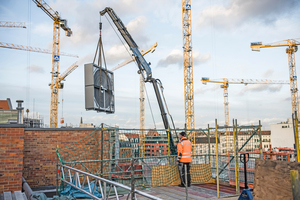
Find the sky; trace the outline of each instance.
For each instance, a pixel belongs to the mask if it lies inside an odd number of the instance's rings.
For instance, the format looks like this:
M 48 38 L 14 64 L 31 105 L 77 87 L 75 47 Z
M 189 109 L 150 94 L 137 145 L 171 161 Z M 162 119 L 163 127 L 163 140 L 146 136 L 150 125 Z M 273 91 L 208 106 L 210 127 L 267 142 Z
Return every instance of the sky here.
M 107 67 L 111 69 L 130 57 L 129 53 L 109 23 L 106 17 L 100 17 L 99 11 L 111 6 L 122 21 L 141 50 L 148 50 L 156 41 L 158 45 L 155 52 L 145 55 L 145 59 L 151 63 L 153 77 L 161 80 L 168 109 L 174 121 L 176 128 L 183 128 L 185 123 L 184 102 L 183 45 L 181 0 L 153 0 L 149 1 L 137 0 L 45 0 L 51 7 L 60 13 L 62 19 L 66 19 L 73 33 L 72 37 L 66 37 L 61 29 L 60 52 L 75 54 L 80 58 L 61 56 L 59 72 L 63 72 L 77 60 L 79 67 L 66 78 L 64 89 L 59 92 L 59 120 L 63 117 L 67 125 L 79 126 L 81 116 L 84 123 L 92 123 L 98 126 L 102 123 L 112 126 L 117 125 L 121 128 L 139 128 L 139 82 L 138 67 L 134 62 L 114 71 L 115 103 L 115 114 L 108 114 L 85 110 L 84 64 L 93 62 L 99 35 L 99 21 L 103 23 L 102 37 Z M 209 125 L 213 126 L 216 118 L 220 126 L 224 125 L 224 104 L 223 91 L 219 84 L 209 83 L 205 85 L 201 83 L 201 77 L 208 77 L 212 80 L 219 80 L 223 78 L 250 79 L 289 80 L 288 57 L 285 51 L 285 47 L 265 48 L 259 52 L 251 51 L 250 42 L 276 43 L 288 39 L 300 39 L 299 9 L 300 4 L 299 0 L 211 0 L 209 1 L 192 1 L 192 34 L 195 128 L 205 128 Z M 0 48 L 0 100 L 10 98 L 15 109 L 17 105 L 16 100 L 24 100 L 24 108 L 30 110 L 29 117 L 40 117 L 44 119 L 45 127 L 49 127 L 50 119 L 50 90 L 52 59 L 50 54 L 39 53 Z M 289 85 L 229 85 L 229 114 L 230 122 L 236 118 L 239 125 L 257 125 L 260 119 L 264 130 L 270 130 L 270 124 L 280 123 L 291 117 L 292 111 Z M 32 0 L 0 0 L 0 21 L 25 22 L 28 29 L 0 27 L 0 42 L 43 48 L 52 50 L 53 22 Z M 153 88 L 150 83 L 146 83 L 145 128 L 163 128 L 163 124 Z M 296 67 L 300 60 L 299 52 L 296 52 Z

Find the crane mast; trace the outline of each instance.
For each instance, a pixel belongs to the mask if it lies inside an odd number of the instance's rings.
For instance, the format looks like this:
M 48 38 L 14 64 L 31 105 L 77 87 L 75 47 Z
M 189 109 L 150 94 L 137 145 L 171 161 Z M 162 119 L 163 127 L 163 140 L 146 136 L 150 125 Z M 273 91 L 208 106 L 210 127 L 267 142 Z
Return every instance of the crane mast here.
M 182 0 L 182 16 L 183 38 L 183 57 L 184 79 L 184 90 L 185 112 L 185 122 L 187 129 L 194 129 L 195 127 L 194 110 L 194 94 L 193 71 L 193 65 L 192 42 L 192 31 L 191 8 L 191 0 Z
M 273 47 L 288 47 L 286 48 L 286 52 L 288 55 L 289 77 L 290 83 L 291 97 L 291 101 L 293 114 L 297 112 L 297 116 L 299 116 L 299 103 L 298 94 L 297 77 L 296 68 L 295 57 L 295 53 L 298 49 L 298 45 L 300 45 L 300 42 L 295 40 L 296 39 L 287 39 L 289 40 L 285 40 L 282 42 L 278 42 L 270 44 L 265 45 L 260 42 L 255 42 L 251 43 L 250 47 L 252 48 L 252 51 L 260 51 L 260 48 Z
M 50 113 L 50 128 L 57 128 L 58 126 L 58 106 L 59 88 L 55 87 L 57 80 L 55 80 L 59 78 L 59 72 L 60 50 L 60 28 L 62 28 L 65 32 L 66 36 L 70 37 L 72 33 L 71 29 L 67 26 L 67 20 L 61 18 L 58 12 L 53 10 L 44 0 L 31 0 L 40 8 L 54 21 L 53 24 L 53 35 L 52 56 L 52 61 L 51 82 L 50 86 L 51 92 Z

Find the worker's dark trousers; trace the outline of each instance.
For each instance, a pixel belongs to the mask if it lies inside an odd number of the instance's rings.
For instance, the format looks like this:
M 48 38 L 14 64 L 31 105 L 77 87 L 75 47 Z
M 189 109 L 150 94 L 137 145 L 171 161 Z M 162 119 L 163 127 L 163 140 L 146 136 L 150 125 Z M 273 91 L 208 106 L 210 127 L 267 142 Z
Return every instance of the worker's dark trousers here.
M 179 162 L 178 164 L 180 177 L 181 179 L 181 185 L 184 185 L 185 187 L 185 165 L 188 167 L 186 167 L 187 169 L 187 182 L 188 184 L 186 185 L 190 186 L 191 184 L 191 180 L 190 171 L 191 163 L 183 163 Z

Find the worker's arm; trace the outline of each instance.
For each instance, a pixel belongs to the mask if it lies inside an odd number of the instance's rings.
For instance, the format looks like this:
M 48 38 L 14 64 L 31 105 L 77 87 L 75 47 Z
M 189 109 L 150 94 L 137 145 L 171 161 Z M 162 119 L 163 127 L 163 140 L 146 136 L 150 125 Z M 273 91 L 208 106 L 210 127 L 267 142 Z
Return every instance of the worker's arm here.
M 177 151 L 178 155 L 177 160 L 179 163 L 180 158 L 181 160 L 183 148 L 181 143 L 179 142 L 177 145 Z

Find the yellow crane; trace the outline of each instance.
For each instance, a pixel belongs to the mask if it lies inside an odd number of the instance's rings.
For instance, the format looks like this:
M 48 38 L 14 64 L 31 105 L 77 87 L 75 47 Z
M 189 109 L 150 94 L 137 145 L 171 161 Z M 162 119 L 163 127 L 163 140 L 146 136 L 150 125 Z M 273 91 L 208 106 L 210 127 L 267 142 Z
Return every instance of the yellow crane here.
M 30 51 L 34 52 L 43 53 L 52 54 L 52 50 L 39 48 L 38 47 L 34 47 L 21 45 L 8 43 L 0 42 L 0 47 L 3 48 L 14 49 L 19 50 Z M 62 52 L 60 52 L 60 55 L 62 56 L 66 56 L 77 57 L 78 59 L 78 55 L 70 54 Z
M 183 57 L 184 79 L 184 90 L 185 112 L 185 124 L 187 129 L 194 129 L 195 127 L 194 110 L 194 94 L 193 71 L 193 66 L 192 43 L 192 32 L 191 9 L 191 0 L 182 0 L 182 16 L 183 38 Z M 193 144 L 194 144 L 192 135 L 190 137 L 191 139 Z
M 59 91 L 58 89 L 54 87 L 56 82 L 59 77 L 59 71 L 60 49 L 60 28 L 62 28 L 65 32 L 66 36 L 70 37 L 72 33 L 71 29 L 67 26 L 67 20 L 61 18 L 59 13 L 51 8 L 44 0 L 31 0 L 40 8 L 54 21 L 53 26 L 53 37 L 52 58 L 52 63 L 51 82 L 50 87 L 51 85 L 51 92 L 50 113 L 50 128 L 57 128 L 58 126 L 58 103 Z
M 257 79 L 230 79 L 224 78 L 221 80 L 208 80 L 210 79 L 206 77 L 202 77 L 201 82 L 206 85 L 208 83 L 221 83 L 221 86 L 219 87 L 223 88 L 224 104 L 225 123 L 225 127 L 228 126 L 229 126 L 229 107 L 228 94 L 228 90 L 229 84 L 242 84 L 246 85 L 251 84 L 289 84 L 289 82 L 288 81 L 278 80 Z M 227 129 L 226 128 L 227 142 L 227 152 L 230 151 L 229 140 L 229 133 Z
M 297 113 L 297 116 L 299 116 L 299 101 L 298 96 L 297 77 L 296 68 L 295 57 L 295 53 L 298 49 L 298 45 L 300 45 L 300 42 L 294 39 L 288 39 L 282 41 L 269 44 L 262 44 L 262 42 L 255 42 L 251 43 L 250 47 L 252 48 L 252 51 L 260 51 L 260 48 L 275 47 L 288 47 L 286 48 L 286 52 L 288 55 L 289 75 L 290 84 L 291 96 L 292 111 Z
M 25 22 L 14 22 L 0 21 L 0 27 L 4 27 L 17 28 L 26 28 Z
M 145 86 L 143 77 L 140 73 L 140 128 L 139 143 L 143 150 L 139 152 L 141 157 L 143 156 L 144 158 L 145 154 L 144 150 L 145 148 L 145 130 L 144 132 L 145 126 Z M 111 71 L 114 71 L 126 65 L 135 60 L 135 59 L 136 58 L 132 57 L 121 63 L 112 69 Z M 142 55 L 143 56 L 150 52 L 152 53 L 156 50 L 157 44 L 156 42 L 152 47 L 145 52 L 143 51 L 141 51 Z
M 77 68 L 78 66 L 77 62 L 76 62 L 73 64 L 64 72 L 57 78 L 56 78 L 54 83 L 51 83 L 49 84 L 50 88 L 55 88 L 58 92 L 58 89 L 63 89 L 64 85 L 61 81 L 65 81 L 65 78 Z M 63 116 L 61 120 L 64 121 Z M 63 98 L 62 101 L 63 103 Z

